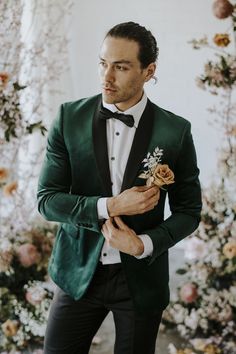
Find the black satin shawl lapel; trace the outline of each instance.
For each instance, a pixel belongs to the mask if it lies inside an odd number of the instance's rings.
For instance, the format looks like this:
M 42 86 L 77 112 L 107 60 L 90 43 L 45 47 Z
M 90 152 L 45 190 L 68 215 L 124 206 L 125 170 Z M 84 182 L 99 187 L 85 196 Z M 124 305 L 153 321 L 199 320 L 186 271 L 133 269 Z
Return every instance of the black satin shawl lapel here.
M 101 105 L 102 100 L 100 95 L 93 119 L 93 136 L 94 152 L 98 170 L 97 173 L 99 173 L 101 178 L 101 182 L 103 187 L 103 196 L 112 196 L 112 191 L 110 174 L 108 156 L 107 142 L 106 129 L 106 120 L 100 119 L 99 116 L 99 112 Z
M 140 119 L 138 127 L 136 131 L 131 149 L 128 160 L 124 175 L 121 191 L 131 187 L 136 177 L 141 164 L 146 155 L 149 143 L 151 138 L 153 126 L 154 110 L 151 102 L 148 100 L 146 107 Z

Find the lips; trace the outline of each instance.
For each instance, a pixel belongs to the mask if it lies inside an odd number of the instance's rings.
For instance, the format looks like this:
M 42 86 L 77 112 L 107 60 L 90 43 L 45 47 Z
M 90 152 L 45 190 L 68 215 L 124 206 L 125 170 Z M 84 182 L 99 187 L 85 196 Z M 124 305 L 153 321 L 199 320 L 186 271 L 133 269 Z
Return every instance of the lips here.
M 117 90 L 111 87 L 103 87 L 103 90 L 108 93 L 116 92 Z

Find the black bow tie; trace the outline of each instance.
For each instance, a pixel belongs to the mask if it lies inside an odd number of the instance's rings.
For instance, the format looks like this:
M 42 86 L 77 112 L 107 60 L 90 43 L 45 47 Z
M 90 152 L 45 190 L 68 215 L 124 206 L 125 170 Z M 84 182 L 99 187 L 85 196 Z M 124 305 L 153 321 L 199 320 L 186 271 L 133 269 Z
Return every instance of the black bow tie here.
M 98 116 L 102 119 L 108 119 L 113 118 L 117 119 L 121 121 L 125 124 L 130 127 L 133 127 L 134 125 L 134 119 L 132 115 L 125 114 L 121 113 L 113 112 L 102 106 L 100 110 L 100 115 Z

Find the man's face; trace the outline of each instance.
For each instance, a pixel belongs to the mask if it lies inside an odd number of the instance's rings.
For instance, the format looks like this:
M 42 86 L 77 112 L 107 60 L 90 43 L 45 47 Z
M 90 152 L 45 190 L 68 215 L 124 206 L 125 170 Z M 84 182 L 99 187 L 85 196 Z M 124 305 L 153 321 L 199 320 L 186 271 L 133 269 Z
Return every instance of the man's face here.
M 108 103 L 115 104 L 119 109 L 123 111 L 135 105 L 142 97 L 144 83 L 150 79 L 153 75 L 155 70 L 155 64 L 153 63 L 144 69 L 141 68 L 141 64 L 138 58 L 139 48 L 139 44 L 134 41 L 122 38 L 118 38 L 107 36 L 104 41 L 101 48 L 100 55 L 99 71 L 102 87 L 102 95 L 105 102 Z

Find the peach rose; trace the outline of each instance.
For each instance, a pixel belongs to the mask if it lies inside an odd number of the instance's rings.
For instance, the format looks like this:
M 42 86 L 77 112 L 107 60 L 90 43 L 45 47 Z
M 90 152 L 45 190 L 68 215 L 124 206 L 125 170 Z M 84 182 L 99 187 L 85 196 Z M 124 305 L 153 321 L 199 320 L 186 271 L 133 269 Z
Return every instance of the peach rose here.
M 3 87 L 1 88 L 5 88 L 9 80 L 9 76 L 8 73 L 4 72 L 0 72 L 0 88 Z
M 231 259 L 235 257 L 236 257 L 236 242 L 235 240 L 231 240 L 233 241 L 230 241 L 224 245 L 223 250 L 223 254 L 224 254 L 226 258 Z
M 18 248 L 17 253 L 17 254 L 19 261 L 23 267 L 29 267 L 35 264 L 38 264 L 41 259 L 41 256 L 37 249 L 34 245 L 29 243 L 25 243 Z
M 8 177 L 9 173 L 7 169 L 2 167 L 0 167 L 0 182 L 5 182 L 5 181 Z
M 193 283 L 187 283 L 183 285 L 180 291 L 180 297 L 182 301 L 186 303 L 190 303 L 195 302 L 195 301 L 198 297 L 198 293 L 197 288 Z
M 2 330 L 4 334 L 8 337 L 12 337 L 12 336 L 16 335 L 17 332 L 19 328 L 19 322 L 15 320 L 12 320 L 8 319 L 7 321 L 3 323 L 1 327 L 2 327 Z
M 15 180 L 14 182 L 12 182 L 4 186 L 3 191 L 4 195 L 8 197 L 13 195 L 16 190 L 17 190 L 18 184 Z
M 157 186 L 161 187 L 164 185 L 168 185 L 174 183 L 174 174 L 167 164 L 158 164 L 153 173 L 153 184 L 157 185 Z
M 216 17 L 220 19 L 224 19 L 230 16 L 233 12 L 234 8 L 232 4 L 227 0 L 216 0 L 213 4 L 213 12 Z
M 216 45 L 220 47 L 224 47 L 228 46 L 228 45 L 230 42 L 229 35 L 227 34 L 217 34 L 215 35 L 213 40 Z

